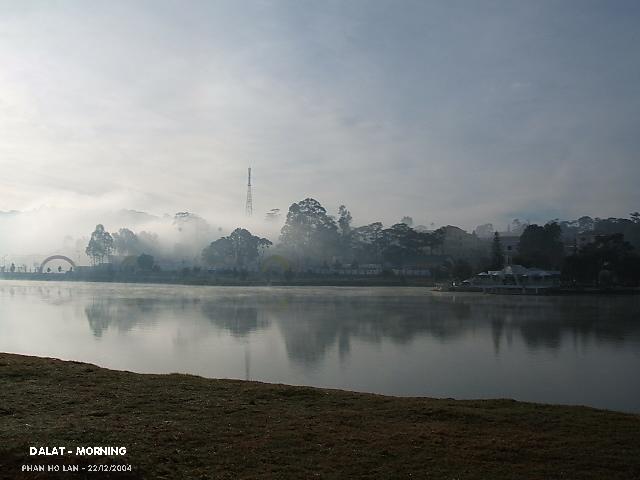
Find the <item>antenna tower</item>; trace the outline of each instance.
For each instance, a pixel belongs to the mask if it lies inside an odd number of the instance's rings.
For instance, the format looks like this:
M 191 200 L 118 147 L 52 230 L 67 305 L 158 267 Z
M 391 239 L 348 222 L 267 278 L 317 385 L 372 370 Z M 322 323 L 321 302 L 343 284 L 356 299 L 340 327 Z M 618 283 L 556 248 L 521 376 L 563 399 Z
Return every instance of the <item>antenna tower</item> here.
M 247 217 L 251 217 L 253 212 L 252 201 L 251 178 L 251 169 L 249 166 L 248 171 L 247 196 L 246 199 L 246 208 L 245 212 Z

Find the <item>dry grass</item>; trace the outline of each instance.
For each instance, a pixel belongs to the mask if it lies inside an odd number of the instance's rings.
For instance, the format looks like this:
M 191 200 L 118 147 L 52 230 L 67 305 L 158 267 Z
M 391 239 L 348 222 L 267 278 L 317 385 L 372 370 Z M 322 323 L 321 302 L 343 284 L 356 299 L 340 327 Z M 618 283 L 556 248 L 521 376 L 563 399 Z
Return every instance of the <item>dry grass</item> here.
M 481 401 L 460 401 L 419 398 L 399 398 L 311 388 L 225 380 L 212 380 L 186 375 L 145 375 L 108 370 L 87 364 L 0 353 L 0 478 L 56 478 L 18 472 L 22 463 L 45 463 L 27 456 L 29 445 L 55 446 L 124 445 L 129 449 L 124 461 L 133 464 L 138 470 L 130 475 L 115 474 L 108 478 L 198 479 L 277 478 L 370 478 L 489 479 L 640 479 L 640 416 L 578 407 L 550 406 L 503 400 Z M 61 474 L 59 478 L 106 478 L 93 474 Z

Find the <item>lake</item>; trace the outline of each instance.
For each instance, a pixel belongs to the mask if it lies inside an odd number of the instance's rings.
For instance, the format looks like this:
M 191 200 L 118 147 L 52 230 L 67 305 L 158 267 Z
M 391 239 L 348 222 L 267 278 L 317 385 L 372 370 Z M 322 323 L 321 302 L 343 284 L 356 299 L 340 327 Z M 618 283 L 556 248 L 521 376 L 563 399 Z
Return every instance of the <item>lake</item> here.
M 504 398 L 547 403 L 576 404 L 640 413 L 640 296 L 509 296 L 431 292 L 425 288 L 263 287 L 204 287 L 98 283 L 0 281 L 0 351 L 89 362 L 112 369 L 158 373 L 183 372 L 214 378 L 232 378 L 409 396 L 443 397 L 459 399 Z

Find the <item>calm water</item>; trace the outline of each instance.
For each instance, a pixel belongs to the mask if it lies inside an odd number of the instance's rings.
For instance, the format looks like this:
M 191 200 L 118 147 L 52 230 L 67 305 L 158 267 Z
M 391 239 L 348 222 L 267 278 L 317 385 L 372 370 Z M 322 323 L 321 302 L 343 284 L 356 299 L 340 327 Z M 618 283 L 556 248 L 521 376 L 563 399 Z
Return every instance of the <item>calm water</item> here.
M 420 288 L 286 288 L 200 287 L 0 281 L 0 351 L 86 361 L 110 368 L 146 372 L 186 372 L 204 376 L 247 379 L 392 394 L 459 398 L 504 398 L 553 403 L 579 404 L 640 413 L 640 297 L 531 297 L 433 293 Z

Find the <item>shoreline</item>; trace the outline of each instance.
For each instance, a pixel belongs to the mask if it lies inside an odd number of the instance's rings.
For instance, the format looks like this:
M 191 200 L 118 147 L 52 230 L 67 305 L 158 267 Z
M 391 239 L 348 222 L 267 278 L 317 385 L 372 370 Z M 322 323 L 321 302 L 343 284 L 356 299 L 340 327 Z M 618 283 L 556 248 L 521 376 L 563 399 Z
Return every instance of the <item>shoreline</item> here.
M 132 284 L 196 286 L 245 287 L 408 287 L 425 288 L 435 292 L 466 293 L 479 293 L 493 295 L 550 296 L 585 295 L 640 295 L 640 287 L 610 287 L 606 288 L 586 287 L 545 287 L 521 289 L 515 288 L 477 287 L 440 285 L 430 280 L 407 277 L 381 277 L 359 278 L 335 277 L 302 277 L 297 280 L 278 280 L 268 281 L 264 279 L 253 279 L 245 280 L 222 278 L 193 277 L 181 278 L 177 276 L 166 277 L 144 276 L 136 277 L 117 275 L 108 275 L 91 277 L 77 276 L 70 276 L 66 274 L 0 274 L 0 280 L 13 281 L 36 281 L 47 282 Z
M 394 397 L 344 391 L 234 380 L 216 380 L 181 374 L 155 375 L 110 370 L 84 363 L 0 353 L 0 478 L 85 478 L 71 472 L 57 476 L 18 471 L 24 463 L 129 463 L 136 470 L 104 477 L 92 473 L 88 478 L 352 478 L 458 478 L 462 479 L 613 478 L 626 479 L 640 477 L 640 415 L 614 412 L 586 407 L 537 404 L 507 400 L 464 400 Z M 127 447 L 127 454 L 123 458 L 103 457 L 29 457 L 28 446 L 70 447 L 104 445 Z
M 0 280 L 35 281 L 40 281 L 104 283 L 152 284 L 163 285 L 210 286 L 244 286 L 248 287 L 269 286 L 279 287 L 284 286 L 335 286 L 358 287 L 399 287 L 403 286 L 433 288 L 437 285 L 430 280 L 401 277 L 363 277 L 359 278 L 339 277 L 301 277 L 297 279 L 285 280 L 248 279 L 244 280 L 224 277 L 202 277 L 156 276 L 104 275 L 87 277 L 83 276 L 72 276 L 65 274 L 0 274 Z

